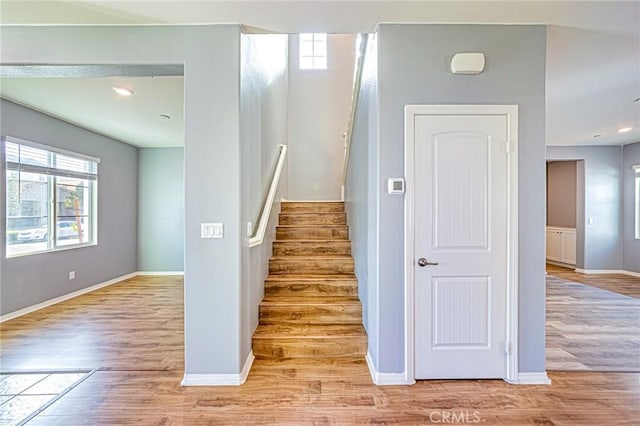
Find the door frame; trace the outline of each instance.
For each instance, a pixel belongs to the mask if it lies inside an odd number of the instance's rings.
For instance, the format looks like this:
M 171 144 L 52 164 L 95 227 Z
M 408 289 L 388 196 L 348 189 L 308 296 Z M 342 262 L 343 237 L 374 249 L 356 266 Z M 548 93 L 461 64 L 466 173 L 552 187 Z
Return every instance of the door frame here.
M 414 215 L 415 143 L 415 118 L 419 115 L 500 115 L 507 117 L 507 130 L 508 140 L 504 143 L 508 154 L 507 205 L 508 210 L 507 237 L 508 241 L 507 258 L 507 301 L 506 348 L 506 375 L 503 379 L 510 383 L 518 384 L 518 148 L 518 105 L 406 105 L 404 113 L 405 130 L 404 151 L 405 174 L 404 227 L 405 254 L 404 259 L 404 310 L 405 366 L 404 377 L 407 384 L 415 384 L 415 278 L 414 270 L 415 254 Z

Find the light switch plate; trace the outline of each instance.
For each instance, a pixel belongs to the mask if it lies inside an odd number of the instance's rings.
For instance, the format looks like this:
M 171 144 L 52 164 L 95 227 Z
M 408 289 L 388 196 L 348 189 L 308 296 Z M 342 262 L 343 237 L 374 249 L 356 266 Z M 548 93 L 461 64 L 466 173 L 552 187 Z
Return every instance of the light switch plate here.
M 223 223 L 201 223 L 201 238 L 206 239 L 223 238 Z

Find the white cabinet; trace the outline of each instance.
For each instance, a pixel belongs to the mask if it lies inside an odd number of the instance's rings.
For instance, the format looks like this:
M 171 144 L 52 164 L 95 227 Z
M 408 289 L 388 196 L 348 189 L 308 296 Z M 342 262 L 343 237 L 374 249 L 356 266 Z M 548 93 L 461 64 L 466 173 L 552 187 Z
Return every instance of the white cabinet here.
M 574 265 L 576 264 L 576 232 L 575 228 L 547 227 L 546 230 L 546 259 L 551 261 L 560 262 L 565 264 Z

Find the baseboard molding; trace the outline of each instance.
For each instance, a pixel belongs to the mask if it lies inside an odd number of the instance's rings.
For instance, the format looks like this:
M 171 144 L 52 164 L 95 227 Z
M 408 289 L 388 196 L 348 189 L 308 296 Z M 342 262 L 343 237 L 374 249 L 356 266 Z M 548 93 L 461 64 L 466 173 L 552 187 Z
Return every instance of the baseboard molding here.
M 518 375 L 518 385 L 550 385 L 551 381 L 548 377 L 546 372 L 520 372 Z
M 570 269 L 575 269 L 576 265 L 552 260 L 546 259 L 546 263 L 553 265 L 562 267 Z
M 415 379 L 408 380 L 404 372 L 402 373 L 384 373 L 378 372 L 374 365 L 371 357 L 368 351 L 366 355 L 366 360 L 372 379 L 375 384 L 379 386 L 402 385 L 410 385 L 415 384 Z
M 245 383 L 252 365 L 255 357 L 251 350 L 240 373 L 212 374 L 185 374 L 181 383 L 182 386 L 239 386 Z
M 575 271 L 576 272 L 584 274 L 621 274 L 628 275 L 636 277 L 640 277 L 640 273 L 631 271 L 623 270 L 601 269 L 584 269 L 576 268 Z
M 50 306 L 85 294 L 117 283 L 136 276 L 139 274 L 135 273 L 130 273 L 104 282 L 51 299 L 7 314 L 0 316 L 0 323 L 6 321 L 25 315 Z
M 182 276 L 184 275 L 184 271 L 138 271 L 136 275 L 143 276 L 178 276 L 178 275 Z

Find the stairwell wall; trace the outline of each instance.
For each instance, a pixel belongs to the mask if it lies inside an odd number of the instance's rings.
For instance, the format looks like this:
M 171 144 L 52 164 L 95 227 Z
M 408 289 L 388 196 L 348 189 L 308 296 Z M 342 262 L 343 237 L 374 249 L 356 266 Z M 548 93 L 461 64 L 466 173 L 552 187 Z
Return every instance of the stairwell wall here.
M 377 244 L 375 192 L 377 192 L 376 175 L 377 151 L 370 148 L 378 145 L 378 134 L 379 108 L 378 104 L 377 43 L 375 34 L 369 34 L 363 67 L 362 79 L 354 122 L 345 192 L 345 205 L 355 265 L 355 273 L 358 280 L 358 293 L 363 309 L 363 323 L 368 335 L 368 352 L 373 361 L 377 363 L 378 351 L 378 339 L 377 300 L 378 296 L 377 275 Z
M 340 200 L 344 150 L 342 134 L 346 132 L 349 116 L 355 58 L 355 46 L 356 34 L 328 34 L 327 39 L 328 68 L 324 70 L 299 70 L 299 37 L 295 35 L 290 36 L 289 77 L 289 155 L 289 196 L 291 200 Z
M 278 154 L 277 145 L 287 143 L 288 63 L 288 36 L 272 34 L 242 34 L 241 39 L 240 90 L 240 131 L 242 196 L 241 197 L 241 222 L 244 226 L 245 235 L 249 235 L 247 226 L 250 221 L 255 230 L 258 225 L 256 221 L 269 188 Z M 258 307 L 264 295 L 264 281 L 268 273 L 268 262 L 271 254 L 280 204 L 279 200 L 287 197 L 287 167 L 285 162 L 276 198 L 263 244 L 252 248 L 247 247 L 248 236 L 244 237 L 245 242 L 241 249 L 241 344 L 241 359 L 246 359 L 251 350 L 252 335 L 258 324 Z

